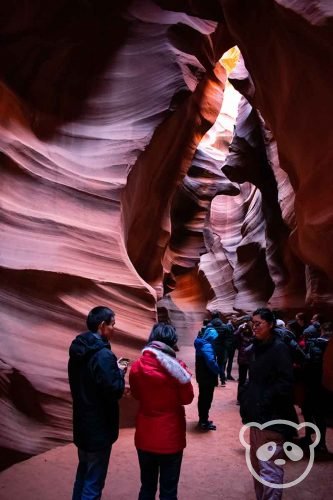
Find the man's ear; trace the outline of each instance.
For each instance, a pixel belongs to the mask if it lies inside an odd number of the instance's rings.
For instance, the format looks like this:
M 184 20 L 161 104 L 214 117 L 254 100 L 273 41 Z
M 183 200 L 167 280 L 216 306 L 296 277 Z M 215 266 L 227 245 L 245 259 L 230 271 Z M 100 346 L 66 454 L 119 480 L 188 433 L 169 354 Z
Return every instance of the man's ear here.
M 101 333 L 103 333 L 105 325 L 105 321 L 103 321 L 99 324 L 98 329 L 98 331 Z

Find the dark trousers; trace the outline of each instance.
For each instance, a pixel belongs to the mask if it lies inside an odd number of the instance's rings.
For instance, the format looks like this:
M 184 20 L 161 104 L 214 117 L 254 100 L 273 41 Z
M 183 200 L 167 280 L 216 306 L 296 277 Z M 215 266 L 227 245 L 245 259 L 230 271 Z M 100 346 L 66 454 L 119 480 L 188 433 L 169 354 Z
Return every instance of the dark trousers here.
M 216 349 L 216 360 L 219 367 L 219 376 L 222 384 L 226 382 L 226 377 L 225 373 L 227 360 L 227 350 L 224 348 L 220 349 Z
M 240 364 L 238 365 L 239 375 L 238 386 L 237 397 L 238 402 L 239 400 L 239 395 L 240 387 L 242 387 L 246 382 L 249 366 L 248 364 Z
M 94 452 L 87 452 L 78 448 L 79 465 L 78 464 L 75 482 L 73 491 L 72 500 L 100 500 L 104 486 L 108 468 L 111 450 L 111 446 L 104 449 Z
M 159 476 L 160 490 L 160 500 L 177 500 L 177 491 L 180 474 L 182 459 L 183 455 L 183 451 L 172 454 L 157 454 L 140 450 L 137 450 L 140 468 L 141 482 L 141 487 L 138 499 L 141 500 L 155 500 L 158 483 L 158 478 Z
M 230 375 L 231 377 L 232 366 L 236 348 L 234 347 L 236 346 L 230 346 L 227 351 L 227 361 L 226 370 L 228 378 Z
M 325 394 L 324 389 L 321 385 L 319 380 L 318 384 L 308 384 L 305 389 L 304 401 L 301 408 L 303 416 L 305 421 L 310 422 L 316 425 L 319 430 L 321 435 L 319 445 L 326 445 L 326 433 L 327 427 L 325 411 L 325 404 L 326 402 L 324 394 Z M 311 435 L 315 432 L 311 427 L 307 426 L 306 429 L 306 437 L 311 441 Z
M 198 400 L 198 409 L 199 421 L 203 423 L 208 421 L 209 413 L 211 406 L 215 387 L 215 383 L 207 383 L 207 382 L 203 384 L 198 382 L 199 391 Z

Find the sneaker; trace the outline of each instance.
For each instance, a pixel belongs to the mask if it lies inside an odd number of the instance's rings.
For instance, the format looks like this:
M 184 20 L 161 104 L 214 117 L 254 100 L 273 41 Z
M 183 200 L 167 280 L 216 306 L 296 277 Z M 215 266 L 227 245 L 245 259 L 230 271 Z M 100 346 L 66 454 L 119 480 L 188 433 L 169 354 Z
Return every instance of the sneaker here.
M 202 430 L 207 431 L 212 430 L 216 430 L 216 425 L 214 425 L 212 421 L 209 421 L 205 422 L 199 422 L 199 428 Z
M 208 431 L 207 426 L 209 424 L 201 423 L 199 421 L 198 425 L 198 429 L 202 431 Z
M 206 429 L 209 430 L 216 430 L 217 428 L 215 424 L 212 423 L 214 422 L 208 422 L 206 425 Z

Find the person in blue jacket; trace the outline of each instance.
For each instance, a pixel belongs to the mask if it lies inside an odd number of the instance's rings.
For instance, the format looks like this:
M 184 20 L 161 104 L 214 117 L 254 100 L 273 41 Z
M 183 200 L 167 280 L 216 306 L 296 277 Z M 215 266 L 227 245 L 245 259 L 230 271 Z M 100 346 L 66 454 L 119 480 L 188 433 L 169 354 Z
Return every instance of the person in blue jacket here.
M 201 430 L 216 430 L 216 427 L 210 419 L 209 421 L 209 411 L 211 407 L 215 387 L 218 382 L 219 367 L 217 363 L 214 348 L 214 342 L 218 335 L 217 331 L 209 324 L 202 334 L 195 339 L 194 344 L 196 353 L 195 362 L 195 370 L 197 383 L 199 388 L 198 405 L 199 423 L 198 425 Z

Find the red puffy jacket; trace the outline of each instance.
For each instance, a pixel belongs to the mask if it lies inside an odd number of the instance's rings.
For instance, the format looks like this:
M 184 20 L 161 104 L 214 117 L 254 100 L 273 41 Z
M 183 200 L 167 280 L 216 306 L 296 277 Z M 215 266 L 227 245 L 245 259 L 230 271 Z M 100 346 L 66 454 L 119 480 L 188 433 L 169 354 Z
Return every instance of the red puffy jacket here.
M 186 445 L 186 430 L 185 411 L 183 405 L 191 403 L 194 397 L 190 374 L 187 370 L 185 364 L 165 352 L 171 349 L 158 341 L 151 346 L 145 348 L 141 357 L 132 365 L 129 377 L 131 391 L 134 397 L 139 400 L 140 405 L 136 421 L 135 446 L 139 449 L 145 451 L 162 454 L 169 454 L 178 452 L 184 449 Z

